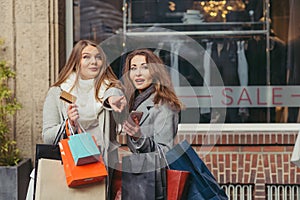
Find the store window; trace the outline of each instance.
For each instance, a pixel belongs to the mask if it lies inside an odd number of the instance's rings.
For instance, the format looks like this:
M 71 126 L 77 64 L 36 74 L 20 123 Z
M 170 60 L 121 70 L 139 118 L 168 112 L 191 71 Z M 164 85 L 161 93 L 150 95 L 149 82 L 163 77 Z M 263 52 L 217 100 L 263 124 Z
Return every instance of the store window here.
M 74 0 L 73 10 L 74 36 L 74 43 L 80 39 L 92 39 L 104 45 L 109 55 L 113 52 L 110 62 L 116 74 L 120 77 L 124 58 L 128 52 L 136 48 L 150 48 L 158 54 L 169 68 L 174 85 L 178 94 L 186 105 L 186 110 L 182 112 L 181 123 L 207 123 L 214 122 L 237 123 L 292 123 L 299 122 L 300 88 L 299 56 L 297 56 L 300 46 L 299 37 L 299 2 L 295 0 L 286 1 L 276 0 L 214 0 L 126 0 L 122 1 L 114 0 Z

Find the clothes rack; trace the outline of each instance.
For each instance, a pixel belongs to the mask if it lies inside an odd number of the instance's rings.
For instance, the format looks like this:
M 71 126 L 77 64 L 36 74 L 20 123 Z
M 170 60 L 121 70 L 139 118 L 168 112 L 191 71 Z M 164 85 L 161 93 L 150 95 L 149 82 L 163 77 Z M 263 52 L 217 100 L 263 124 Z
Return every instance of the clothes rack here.
M 257 39 L 257 38 L 266 40 L 266 86 L 269 86 L 271 81 L 270 76 L 270 6 L 270 0 L 264 0 L 263 15 L 263 20 L 259 21 L 231 22 L 207 22 L 191 24 L 177 23 L 133 23 L 131 18 L 133 10 L 130 4 L 133 1 L 127 0 L 123 0 L 123 28 L 122 32 L 124 39 L 124 47 L 126 50 L 126 40 L 129 40 L 133 38 L 138 39 L 135 41 L 139 41 L 138 38 L 143 39 L 143 37 L 153 38 L 152 42 L 168 41 L 174 39 L 174 41 L 181 40 L 182 36 L 189 36 L 192 40 L 182 40 L 182 42 L 188 42 L 193 40 L 201 43 L 204 42 L 231 39 L 238 41 L 240 40 Z M 268 107 L 267 122 L 270 122 L 270 112 Z M 168 40 L 161 40 L 163 39 L 170 39 Z

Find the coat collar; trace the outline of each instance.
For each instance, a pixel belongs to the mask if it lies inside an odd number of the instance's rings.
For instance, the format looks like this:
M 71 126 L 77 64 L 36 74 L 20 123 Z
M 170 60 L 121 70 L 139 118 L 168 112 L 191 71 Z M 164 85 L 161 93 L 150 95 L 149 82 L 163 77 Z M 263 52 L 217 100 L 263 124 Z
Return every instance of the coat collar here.
M 74 72 L 72 73 L 71 73 L 65 82 L 60 85 L 61 89 L 66 91 L 69 92 L 75 83 L 76 79 L 76 73 Z M 102 83 L 98 93 L 98 96 L 101 100 L 104 96 L 104 94 L 107 89 L 107 85 L 109 85 L 109 81 L 105 79 L 104 82 L 105 83 Z M 83 86 L 87 87 L 89 85 L 92 87 L 90 88 L 94 88 L 94 79 L 90 80 L 83 80 L 79 78 L 79 82 L 81 83 L 81 87 Z M 76 91 L 71 91 L 71 94 L 75 95 Z
M 140 122 L 140 126 L 145 120 L 149 115 L 149 111 L 153 106 L 154 108 L 154 101 L 153 103 L 154 95 L 156 94 L 153 94 L 141 104 L 139 106 L 137 109 L 138 111 L 142 111 L 143 113 L 143 115 Z

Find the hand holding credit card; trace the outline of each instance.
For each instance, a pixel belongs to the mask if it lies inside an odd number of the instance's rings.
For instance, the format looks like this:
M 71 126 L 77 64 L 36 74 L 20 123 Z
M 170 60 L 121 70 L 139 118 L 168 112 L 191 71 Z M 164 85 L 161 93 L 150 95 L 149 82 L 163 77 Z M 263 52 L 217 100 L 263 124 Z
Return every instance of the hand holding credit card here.
M 66 102 L 72 104 L 73 102 L 74 104 L 77 98 L 76 97 L 76 96 L 73 95 L 63 90 L 62 91 L 60 97 L 60 99 Z

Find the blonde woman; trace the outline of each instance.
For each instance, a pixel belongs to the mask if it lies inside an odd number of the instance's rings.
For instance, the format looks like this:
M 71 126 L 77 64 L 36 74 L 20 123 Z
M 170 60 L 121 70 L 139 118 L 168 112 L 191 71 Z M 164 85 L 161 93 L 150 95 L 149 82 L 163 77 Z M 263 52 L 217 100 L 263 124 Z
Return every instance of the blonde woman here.
M 69 121 L 73 130 L 76 132 L 80 124 L 85 131 L 91 134 L 96 138 L 97 142 L 101 149 L 101 152 L 110 174 L 111 174 L 110 167 L 118 163 L 118 149 L 119 145 L 116 141 L 116 133 L 115 120 L 111 116 L 112 111 L 117 114 L 123 111 L 127 104 L 126 99 L 123 94 L 120 82 L 117 79 L 107 62 L 106 57 L 101 47 L 89 40 L 80 40 L 74 47 L 67 62 L 60 72 L 58 80 L 50 87 L 45 100 L 43 110 L 43 127 L 42 134 L 44 143 L 53 144 L 59 129 L 66 119 Z M 66 91 L 76 97 L 76 101 L 72 103 L 64 102 L 60 97 L 62 91 Z M 29 185 L 26 199 L 29 200 L 33 199 L 33 195 L 34 171 L 31 174 L 31 180 Z

